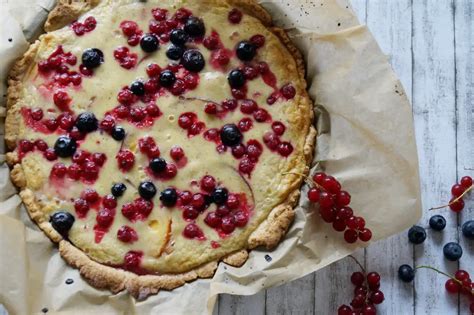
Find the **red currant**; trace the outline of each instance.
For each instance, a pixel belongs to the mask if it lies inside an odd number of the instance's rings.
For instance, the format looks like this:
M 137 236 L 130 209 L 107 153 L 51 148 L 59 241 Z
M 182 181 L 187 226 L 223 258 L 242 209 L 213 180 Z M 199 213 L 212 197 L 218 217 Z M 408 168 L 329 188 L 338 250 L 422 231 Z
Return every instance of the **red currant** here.
M 315 202 L 315 203 L 319 201 L 320 197 L 320 191 L 316 188 L 312 187 L 314 188 L 310 188 L 307 194 L 308 198 L 311 202 Z
M 452 185 L 451 192 L 454 197 L 458 197 L 464 193 L 465 189 L 464 187 L 458 184 Z
M 465 176 L 461 178 L 460 182 L 461 186 L 465 188 L 466 189 L 472 186 L 473 182 L 473 179 L 469 176 Z
M 365 277 L 363 273 L 361 272 L 353 272 L 351 276 L 351 282 L 356 286 L 362 286 L 365 280 Z
M 370 272 L 367 276 L 367 281 L 370 287 L 370 285 L 372 285 L 374 286 L 380 283 L 380 275 L 378 273 L 374 272 Z
M 453 201 L 456 199 L 454 198 L 450 200 L 450 206 L 449 206 L 452 211 L 457 212 L 461 212 L 464 207 L 464 203 L 463 199 L 460 199 L 456 201 Z
M 355 243 L 357 241 L 358 235 L 356 231 L 352 229 L 349 229 L 344 232 L 344 238 L 347 243 Z
M 456 281 L 452 279 L 448 279 L 445 284 L 445 289 L 450 293 L 458 293 L 460 290 L 460 284 L 456 282 Z
M 319 197 L 319 202 L 322 208 L 323 207 L 332 207 L 334 203 L 334 199 L 332 195 L 324 191 L 321 191 Z

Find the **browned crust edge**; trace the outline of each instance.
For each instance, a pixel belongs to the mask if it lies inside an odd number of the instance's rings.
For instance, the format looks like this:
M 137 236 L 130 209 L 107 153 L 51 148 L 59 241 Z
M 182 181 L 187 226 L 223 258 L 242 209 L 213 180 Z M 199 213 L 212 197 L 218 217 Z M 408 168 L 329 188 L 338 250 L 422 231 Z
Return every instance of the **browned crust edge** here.
M 91 259 L 84 253 L 59 235 L 43 217 L 32 191 L 26 188 L 26 181 L 23 170 L 17 156 L 14 152 L 8 152 L 7 157 L 7 163 L 12 166 L 11 177 L 13 183 L 21 189 L 20 194 L 30 216 L 53 242 L 59 243 L 59 251 L 64 260 L 73 267 L 78 269 L 82 277 L 91 285 L 100 289 L 107 289 L 114 293 L 125 290 L 138 299 L 144 299 L 151 294 L 155 294 L 161 289 L 170 290 L 183 285 L 198 278 L 212 278 L 218 265 L 218 261 L 212 261 L 187 272 L 176 274 L 150 275 L 137 275 L 133 273 L 101 264 Z M 250 236 L 248 240 L 248 249 L 253 249 L 261 245 L 270 250 L 279 244 L 281 238 L 285 235 L 295 216 L 294 208 L 298 202 L 300 194 L 299 188 L 302 183 L 302 178 L 298 178 L 296 189 L 290 192 L 286 200 L 272 210 L 268 216 Z M 12 112 L 13 106 L 20 96 L 22 80 L 26 71 L 33 61 L 39 46 L 38 41 L 31 45 L 28 51 L 14 65 L 10 72 L 8 82 L 6 132 L 5 140 L 8 148 L 12 150 L 16 147 L 18 120 L 18 112 Z M 254 0 L 226 0 L 230 4 L 238 7 L 244 12 L 261 20 L 263 24 L 269 27 L 280 39 L 294 57 L 297 63 L 300 79 L 305 83 L 305 67 L 302 55 L 289 39 L 285 31 L 279 28 L 273 27 L 271 17 L 267 11 Z M 46 31 L 53 31 L 66 25 L 97 5 L 101 0 L 60 0 L 56 6 L 50 13 L 44 27 Z M 304 128 L 308 129 L 304 147 L 304 156 L 306 164 L 304 175 L 308 174 L 316 139 L 316 130 L 312 125 L 314 112 L 310 109 L 311 123 Z M 248 250 L 242 249 L 225 257 L 221 260 L 230 265 L 238 267 L 242 266 L 248 258 Z M 311 107 L 312 103 L 305 89 L 300 105 Z

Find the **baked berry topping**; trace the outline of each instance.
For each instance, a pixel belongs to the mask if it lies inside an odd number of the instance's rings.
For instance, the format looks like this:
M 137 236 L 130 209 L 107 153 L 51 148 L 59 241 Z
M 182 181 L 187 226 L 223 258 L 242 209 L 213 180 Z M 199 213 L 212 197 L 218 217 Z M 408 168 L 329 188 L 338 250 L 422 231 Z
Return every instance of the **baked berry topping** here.
M 88 188 L 81 193 L 81 198 L 88 202 L 86 203 L 93 204 L 99 200 L 99 196 L 97 192 L 94 189 Z
M 166 55 L 169 59 L 174 60 L 180 60 L 183 55 L 184 51 L 183 47 L 174 45 L 170 45 L 167 50 L 166 53 Z
M 167 163 L 165 159 L 161 158 L 154 158 L 149 162 L 149 166 L 151 170 L 155 173 L 161 173 L 166 170 Z
M 85 113 L 81 113 L 77 118 L 75 124 L 79 131 L 85 133 L 91 132 L 96 130 L 98 127 L 98 121 L 93 113 L 89 112 L 83 112 Z
M 152 182 L 148 181 L 144 181 L 146 182 L 141 182 L 138 188 L 139 195 L 143 198 L 143 199 L 148 200 L 152 199 L 156 194 L 157 191 L 155 186 Z
M 119 228 L 117 232 L 117 237 L 121 242 L 128 243 L 132 243 L 139 239 L 136 231 L 132 228 L 128 226 L 123 226 Z
M 166 87 L 172 87 L 176 80 L 175 74 L 170 70 L 163 70 L 160 74 L 159 78 L 160 84 L 161 86 Z
M 252 43 L 248 41 L 242 41 L 237 44 L 236 50 L 236 54 L 239 59 L 243 61 L 250 61 L 255 57 L 256 53 L 256 46 Z
M 140 46 L 144 52 L 151 53 L 155 51 L 159 48 L 159 42 L 157 37 L 153 34 L 147 34 L 143 36 L 140 41 Z
M 123 127 L 119 126 L 115 126 L 113 129 L 111 134 L 113 139 L 119 141 L 123 140 L 125 138 L 126 134 L 125 130 Z
M 51 171 L 51 176 L 55 178 L 63 178 L 66 174 L 67 170 L 66 166 L 62 163 L 55 163 L 52 168 Z
M 50 218 L 50 222 L 52 226 L 57 232 L 63 236 L 67 236 L 67 235 L 69 231 L 72 227 L 74 223 L 75 219 L 73 215 L 67 212 L 59 211 L 60 212 L 55 212 Z
M 115 210 L 111 209 L 100 209 L 97 214 L 96 219 L 98 226 L 102 228 L 106 228 L 110 227 L 113 222 L 114 217 L 115 213 Z
M 120 66 L 126 69 L 130 69 L 134 67 L 137 63 L 138 57 L 136 53 L 131 53 L 129 49 L 130 48 L 125 47 L 121 46 L 123 47 L 119 47 L 114 50 L 114 55 L 115 59 L 119 61 Z
M 84 218 L 87 214 L 88 210 L 89 212 L 90 207 L 88 203 L 85 199 L 79 198 L 74 201 L 74 207 L 78 217 L 80 218 Z
M 128 171 L 133 167 L 135 160 L 134 154 L 131 151 L 127 150 L 120 150 L 117 155 L 116 157 L 118 164 L 119 168 L 123 171 Z
M 109 194 L 105 196 L 104 196 L 102 200 L 102 204 L 104 207 L 108 209 L 112 209 L 116 207 L 117 206 L 117 202 L 115 197 L 113 195 Z
M 223 144 L 227 146 L 234 146 L 240 143 L 243 137 L 238 127 L 234 124 L 227 124 L 222 127 L 222 128 L 220 132 L 220 138 Z
M 221 227 L 222 232 L 226 233 L 224 234 L 229 234 L 233 232 L 235 230 L 236 224 L 235 226 L 235 221 L 233 216 L 227 216 L 222 218 Z
M 285 84 L 280 90 L 280 91 L 284 98 L 288 99 L 292 99 L 295 97 L 296 93 L 296 91 L 294 87 L 290 84 Z
M 54 151 L 57 156 L 62 157 L 69 157 L 73 155 L 76 150 L 77 146 L 76 141 L 66 136 L 60 136 L 56 141 L 54 147 Z
M 47 144 L 44 140 L 38 139 L 36 141 L 35 139 L 34 145 L 38 150 L 43 152 L 47 150 L 48 149 L 48 145 Z
M 201 71 L 204 67 L 205 65 L 205 61 L 203 55 L 196 49 L 190 49 L 185 51 L 182 57 L 182 61 L 181 61 L 185 69 L 192 72 L 197 72 Z
M 233 8 L 228 14 L 228 19 L 230 23 L 235 24 L 241 23 L 240 22 L 242 18 L 242 12 L 239 10 L 235 8 Z
M 66 92 L 62 91 L 56 91 L 53 95 L 53 100 L 55 105 L 62 111 L 69 111 L 69 104 L 70 104 L 72 100 Z
M 236 88 L 236 89 L 240 88 L 244 86 L 246 81 L 244 73 L 240 70 L 236 69 L 230 72 L 227 79 L 228 79 L 229 84 L 232 88 Z
M 171 31 L 170 36 L 170 42 L 177 46 L 182 46 L 188 41 L 189 37 L 187 33 L 184 30 L 180 29 L 175 29 Z
M 213 190 L 211 197 L 212 195 L 212 199 L 217 205 L 221 205 L 225 204 L 228 198 L 228 191 L 226 188 L 222 188 L 220 187 Z
M 205 239 L 204 235 L 201 229 L 194 223 L 187 224 L 183 231 L 183 235 L 187 238 L 192 239 L 197 239 L 201 240 Z
M 143 255 L 143 253 L 138 251 L 129 251 L 124 257 L 124 269 L 129 270 L 136 270 L 140 265 Z
M 254 35 L 250 38 L 250 42 L 258 48 L 261 48 L 265 43 L 265 37 L 263 35 L 257 34 L 255 35 Z
M 214 189 L 216 185 L 216 181 L 215 178 L 209 175 L 206 175 L 201 179 L 200 184 L 201 189 L 207 192 L 212 192 Z
M 96 48 L 89 48 L 84 51 L 82 55 L 82 63 L 86 68 L 91 69 L 96 68 L 100 66 L 100 64 L 104 62 L 104 55 L 102 51 Z
M 118 197 L 122 196 L 125 192 L 127 188 L 125 184 L 123 183 L 115 183 L 111 188 L 111 192 L 114 197 Z
M 160 199 L 163 205 L 167 207 L 172 207 L 176 204 L 178 197 L 178 195 L 175 189 L 173 188 L 167 188 L 163 190 L 160 195 Z
M 286 129 L 283 123 L 279 122 L 280 121 L 276 121 L 272 123 L 272 130 L 273 130 L 275 134 L 280 136 L 283 135 Z
M 177 161 L 181 160 L 184 156 L 184 151 L 181 147 L 177 146 L 173 146 L 170 151 L 170 155 L 173 160 Z
M 151 10 L 153 16 L 155 20 L 160 21 L 165 20 L 167 15 L 168 10 L 159 8 L 155 8 Z
M 204 36 L 205 32 L 205 27 L 203 21 L 196 17 L 192 16 L 187 19 L 187 20 L 184 27 L 184 31 L 192 37 L 200 37 Z
M 139 80 L 135 81 L 130 85 L 129 89 L 134 95 L 141 96 L 145 94 L 145 92 L 144 83 L 141 81 L 137 81 Z

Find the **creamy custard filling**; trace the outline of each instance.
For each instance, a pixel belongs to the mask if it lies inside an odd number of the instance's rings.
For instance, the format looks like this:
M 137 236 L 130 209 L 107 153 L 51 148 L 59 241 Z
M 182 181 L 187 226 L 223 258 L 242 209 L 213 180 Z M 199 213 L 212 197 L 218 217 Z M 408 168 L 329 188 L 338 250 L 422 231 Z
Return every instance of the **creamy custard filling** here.
M 103 3 L 69 26 L 41 37 L 35 65 L 30 68 L 17 106 L 21 110 L 17 151 L 27 180 L 27 187 L 33 190 L 46 220 L 57 211 L 68 212 L 76 218 L 68 233 L 69 240 L 94 260 L 107 265 L 118 266 L 139 273 L 169 273 L 182 272 L 246 247 L 247 239 L 273 208 L 284 201 L 289 191 L 285 187 L 291 183 L 286 171 L 305 167 L 301 163 L 305 136 L 300 129 L 309 118 L 306 111 L 298 105 L 305 87 L 298 75 L 296 63 L 279 39 L 256 19 L 245 14 L 239 16 L 231 6 L 207 6 L 196 1 L 151 1 L 145 2 L 112 1 Z M 194 49 L 200 52 L 206 63 L 201 71 L 190 71 L 183 66 L 183 61 L 169 59 L 170 33 L 174 29 L 187 30 L 189 38 L 180 49 L 184 51 Z M 56 157 L 55 145 L 61 135 L 76 139 L 75 156 Z M 98 128 L 90 132 L 80 132 L 77 120 L 81 113 L 93 113 L 98 121 Z M 84 52 L 92 48 L 103 53 L 103 62 L 92 68 L 80 63 Z M 222 140 L 223 129 L 230 124 L 238 129 L 241 137 L 237 144 L 225 145 Z M 246 61 L 236 48 L 243 40 L 251 42 L 256 51 L 255 56 Z M 151 32 L 160 44 L 156 51 L 146 52 L 139 41 Z M 244 74 L 245 84 L 239 88 L 231 88 L 228 78 L 231 71 L 237 69 Z M 157 193 L 149 200 L 140 196 L 140 184 L 152 181 Z M 169 87 L 160 86 L 159 77 L 164 70 L 172 71 L 177 81 Z M 150 169 L 149 162 L 158 157 L 166 161 L 168 169 L 159 174 Z M 160 197 L 167 188 L 177 193 L 177 202 L 172 206 L 166 206 Z M 199 25 L 188 25 L 187 21 L 193 18 L 201 20 L 206 30 L 203 36 L 191 36 Z M 122 196 L 112 197 L 110 187 L 121 182 L 127 187 Z M 214 195 L 217 188 L 222 188 L 227 192 L 224 202 L 219 203 Z M 119 141 L 112 136 L 117 126 L 124 128 L 125 136 Z M 132 92 L 131 84 L 142 81 L 144 91 L 141 96 L 140 86 Z M 86 193 L 88 189 L 97 193 L 96 198 Z M 209 182 L 202 184 L 205 176 Z

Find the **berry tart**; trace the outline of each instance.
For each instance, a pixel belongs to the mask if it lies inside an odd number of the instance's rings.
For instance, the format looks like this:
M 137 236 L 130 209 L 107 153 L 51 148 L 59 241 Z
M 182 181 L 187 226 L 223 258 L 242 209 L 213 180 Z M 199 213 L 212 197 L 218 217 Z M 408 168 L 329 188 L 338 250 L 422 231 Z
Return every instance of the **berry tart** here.
M 126 289 L 136 297 L 143 298 L 162 289 L 170 290 L 196 278 L 212 277 L 219 260 L 238 267 L 246 261 L 249 250 L 258 246 L 275 247 L 292 222 L 302 180 L 298 174 L 306 174 L 311 161 L 316 132 L 312 126 L 312 104 L 307 94 L 302 57 L 281 29 L 273 27 L 268 13 L 253 0 L 90 1 L 60 1 L 44 25 L 46 31 L 14 66 L 9 79 L 6 127 L 7 161 L 12 168 L 11 176 L 31 217 L 52 241 L 59 243 L 60 255 L 93 286 L 117 292 Z

